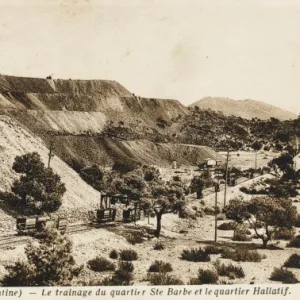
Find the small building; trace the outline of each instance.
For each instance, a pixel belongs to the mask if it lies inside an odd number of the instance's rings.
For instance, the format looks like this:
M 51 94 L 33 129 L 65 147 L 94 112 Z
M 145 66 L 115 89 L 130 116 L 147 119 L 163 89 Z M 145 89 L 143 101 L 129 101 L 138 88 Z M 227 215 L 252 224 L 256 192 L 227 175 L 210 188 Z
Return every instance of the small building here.
M 204 166 L 205 164 L 206 168 L 215 168 L 213 167 L 217 166 L 217 160 L 211 158 L 207 158 L 206 160 L 205 158 Z

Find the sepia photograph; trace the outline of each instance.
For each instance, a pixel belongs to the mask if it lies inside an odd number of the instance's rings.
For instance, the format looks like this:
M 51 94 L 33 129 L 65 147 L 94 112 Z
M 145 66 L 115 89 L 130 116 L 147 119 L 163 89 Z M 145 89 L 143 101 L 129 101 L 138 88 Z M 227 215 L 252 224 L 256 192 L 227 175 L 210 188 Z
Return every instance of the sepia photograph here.
M 7 287 L 68 287 L 66 293 L 57 290 L 56 296 L 78 296 L 72 289 L 78 287 L 131 286 L 131 292 L 111 296 L 143 296 L 142 286 L 174 286 L 167 291 L 169 296 L 182 296 L 187 286 L 214 285 L 227 287 L 216 292 L 215 296 L 231 295 L 246 296 L 248 292 L 237 285 L 267 285 L 253 289 L 253 295 L 287 296 L 289 288 L 280 284 L 300 284 L 300 2 L 290 0 L 42 0 L 0 0 L 0 291 Z M 153 287 L 149 295 L 161 295 Z

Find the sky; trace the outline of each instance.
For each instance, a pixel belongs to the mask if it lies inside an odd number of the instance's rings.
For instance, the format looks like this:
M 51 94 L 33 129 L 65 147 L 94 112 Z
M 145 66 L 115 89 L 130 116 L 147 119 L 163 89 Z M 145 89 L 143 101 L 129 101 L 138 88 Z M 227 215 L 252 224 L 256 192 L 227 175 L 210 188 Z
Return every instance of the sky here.
M 176 99 L 186 105 L 207 96 L 227 97 L 234 99 L 250 99 L 262 101 L 296 113 L 300 113 L 300 1 L 285 0 L 122 0 L 0 0 L 0 74 L 29 77 L 45 77 L 51 74 L 54 78 L 91 79 L 105 79 L 116 80 L 133 93 L 146 97 Z

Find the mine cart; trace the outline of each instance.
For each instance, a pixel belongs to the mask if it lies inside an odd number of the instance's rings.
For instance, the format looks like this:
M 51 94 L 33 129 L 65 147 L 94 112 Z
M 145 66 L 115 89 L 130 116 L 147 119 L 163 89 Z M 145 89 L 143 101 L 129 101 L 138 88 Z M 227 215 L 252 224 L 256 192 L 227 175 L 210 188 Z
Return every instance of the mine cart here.
M 36 222 L 37 218 L 35 217 L 20 217 L 18 218 L 17 219 L 17 225 L 16 225 L 18 233 L 21 234 L 26 234 L 32 231 L 35 231 L 36 229 Z
M 113 222 L 115 221 L 116 213 L 116 209 L 114 208 L 102 208 L 97 210 L 97 222 L 100 223 Z

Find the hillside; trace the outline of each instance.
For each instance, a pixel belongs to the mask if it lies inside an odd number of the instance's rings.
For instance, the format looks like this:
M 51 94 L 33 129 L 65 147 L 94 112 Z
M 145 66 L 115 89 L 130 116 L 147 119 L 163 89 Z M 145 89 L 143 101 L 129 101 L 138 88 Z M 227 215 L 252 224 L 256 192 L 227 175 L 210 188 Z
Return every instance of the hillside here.
M 0 148 L 1 152 L 0 161 L 0 189 L 3 191 L 9 191 L 13 180 L 16 178 L 17 174 L 12 171 L 12 166 L 15 156 L 22 155 L 26 153 L 36 151 L 41 155 L 44 163 L 47 163 L 49 150 L 41 139 L 34 136 L 19 124 L 7 116 L 0 115 L 0 136 L 1 144 Z M 67 191 L 64 196 L 62 206 L 59 211 L 61 214 L 68 213 L 66 214 L 72 213 L 73 217 L 82 217 L 84 213 L 96 206 L 99 201 L 99 193 L 81 179 L 78 174 L 59 158 L 56 155 L 51 162 L 51 166 L 55 172 L 61 176 L 63 182 L 65 183 Z
M 248 119 L 255 118 L 259 119 L 264 120 L 268 119 L 272 117 L 281 120 L 286 120 L 293 119 L 297 118 L 297 115 L 274 106 L 259 101 L 251 100 L 234 100 L 227 98 L 207 97 L 193 103 L 189 107 L 193 107 L 197 106 L 202 109 L 210 109 L 215 111 L 219 111 L 227 115 L 232 115 Z

